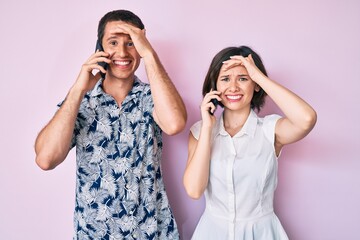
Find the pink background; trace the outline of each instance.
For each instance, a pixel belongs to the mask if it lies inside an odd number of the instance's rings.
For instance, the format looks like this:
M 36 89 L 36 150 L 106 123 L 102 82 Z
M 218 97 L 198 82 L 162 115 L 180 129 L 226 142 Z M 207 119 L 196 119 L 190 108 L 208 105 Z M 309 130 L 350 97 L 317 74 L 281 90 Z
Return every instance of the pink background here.
M 149 38 L 185 101 L 189 115 L 186 130 L 173 137 L 165 136 L 163 166 L 168 193 L 182 237 L 189 239 L 204 208 L 204 200 L 192 200 L 186 196 L 182 183 L 182 176 L 187 158 L 187 139 L 190 126 L 199 119 L 198 107 L 201 100 L 202 82 L 213 55 L 221 49 L 231 45 L 249 45 L 260 53 L 271 77 L 300 95 L 316 109 L 318 114 L 318 124 L 306 139 L 285 148 L 280 159 L 279 183 L 276 195 L 276 211 L 290 238 L 294 240 L 345 240 L 360 239 L 360 153 L 360 111 L 358 95 L 360 85 L 360 0 L 313 0 L 291 1 L 284 0 L 222 1 L 182 1 L 135 0 L 123 1 L 66 0 L 56 1 L 34 0 L 10 1 L 0 0 L 1 57 L 0 61 L 1 77 L 0 107 L 1 111 L 0 138 L 1 157 L 0 162 L 0 239 L 44 239 L 58 240 L 71 239 L 73 230 L 72 220 L 73 216 L 75 180 L 75 154 L 71 152 L 65 162 L 56 169 L 48 172 L 41 171 L 35 164 L 33 146 L 36 135 L 53 115 L 56 109 L 56 104 L 63 99 L 76 78 L 82 64 L 94 50 L 98 20 L 108 11 L 123 8 L 132 10 L 143 19 Z M 268 98 L 268 104 L 261 114 L 273 112 L 281 113 Z M 146 81 L 144 66 L 141 65 L 137 76 Z

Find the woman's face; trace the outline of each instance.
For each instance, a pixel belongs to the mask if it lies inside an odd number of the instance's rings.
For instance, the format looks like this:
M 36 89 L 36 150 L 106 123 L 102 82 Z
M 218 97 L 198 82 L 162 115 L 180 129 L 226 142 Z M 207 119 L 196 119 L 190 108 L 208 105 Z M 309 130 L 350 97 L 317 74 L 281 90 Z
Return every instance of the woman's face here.
M 221 67 L 217 82 L 217 90 L 221 92 L 220 96 L 222 99 L 221 103 L 227 108 L 231 110 L 250 109 L 251 105 L 251 101 L 255 90 L 258 92 L 259 88 L 255 82 L 251 80 L 245 67 L 241 66 L 236 66 L 226 70 L 224 70 L 224 66 Z

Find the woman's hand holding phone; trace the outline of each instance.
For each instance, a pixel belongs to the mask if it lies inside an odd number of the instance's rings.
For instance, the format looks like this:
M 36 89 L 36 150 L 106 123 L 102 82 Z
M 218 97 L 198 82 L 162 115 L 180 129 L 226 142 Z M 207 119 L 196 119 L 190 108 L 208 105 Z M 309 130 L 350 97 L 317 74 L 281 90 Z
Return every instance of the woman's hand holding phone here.
M 213 115 L 216 110 L 219 103 L 219 101 L 215 98 L 214 98 L 210 100 L 211 104 L 212 102 L 215 108 L 213 109 L 209 108 L 211 109 L 208 110 L 211 115 Z
M 201 113 L 203 121 L 203 124 L 207 125 L 211 127 L 216 121 L 216 117 L 214 116 L 214 112 L 215 112 L 218 105 L 221 100 L 220 96 L 221 92 L 211 90 L 210 92 L 206 94 L 204 98 L 200 107 L 201 109 Z

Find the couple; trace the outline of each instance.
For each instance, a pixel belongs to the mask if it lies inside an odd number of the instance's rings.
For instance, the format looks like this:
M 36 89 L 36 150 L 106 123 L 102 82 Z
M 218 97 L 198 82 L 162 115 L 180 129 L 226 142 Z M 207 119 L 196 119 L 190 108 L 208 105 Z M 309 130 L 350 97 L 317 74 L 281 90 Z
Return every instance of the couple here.
M 76 199 L 74 215 L 74 239 L 179 239 L 177 226 L 168 201 L 163 182 L 160 164 L 162 149 L 162 131 L 171 136 L 184 130 L 187 117 L 185 105 L 145 35 L 145 28 L 140 18 L 128 10 L 118 10 L 107 13 L 100 21 L 98 27 L 98 50 L 83 64 L 78 77 L 54 116 L 38 135 L 35 145 L 36 162 L 42 170 L 51 170 L 64 161 L 70 149 L 76 145 Z M 273 195 L 276 187 L 277 159 L 284 145 L 300 140 L 310 132 L 316 121 L 316 113 L 306 102 L 284 87 L 269 79 L 259 56 L 250 48 L 243 46 L 225 48 L 214 57 L 204 82 L 201 109 L 202 120 L 192 126 L 189 138 L 189 155 L 184 177 L 184 186 L 190 197 L 197 199 L 205 192 L 206 208 L 193 235 L 193 239 L 288 239 L 273 211 Z M 285 117 L 274 115 L 259 118 L 253 110 L 260 110 L 264 103 L 266 94 L 270 96 L 283 112 Z M 150 84 L 143 83 L 134 75 L 142 57 Z M 212 114 L 218 104 L 225 110 L 218 119 Z

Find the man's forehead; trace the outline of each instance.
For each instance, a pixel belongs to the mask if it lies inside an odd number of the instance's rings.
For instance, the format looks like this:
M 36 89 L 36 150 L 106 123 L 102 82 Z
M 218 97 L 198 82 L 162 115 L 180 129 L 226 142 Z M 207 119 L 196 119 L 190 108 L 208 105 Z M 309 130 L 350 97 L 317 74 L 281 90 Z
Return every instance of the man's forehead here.
M 113 39 L 124 38 L 131 39 L 130 35 L 125 33 L 113 33 L 107 32 L 106 34 L 105 32 L 104 38 L 109 39 Z
M 105 31 L 108 28 L 112 28 L 117 26 L 126 25 L 132 25 L 130 26 L 136 27 L 135 25 L 130 22 L 128 22 L 120 20 L 114 20 L 116 21 L 111 21 L 107 22 L 105 26 Z
M 125 33 L 122 32 L 121 25 L 126 24 L 133 25 L 123 21 L 111 21 L 107 23 L 104 30 L 104 36 L 105 38 L 114 37 L 112 38 L 121 37 L 127 37 L 131 39 L 129 34 Z

